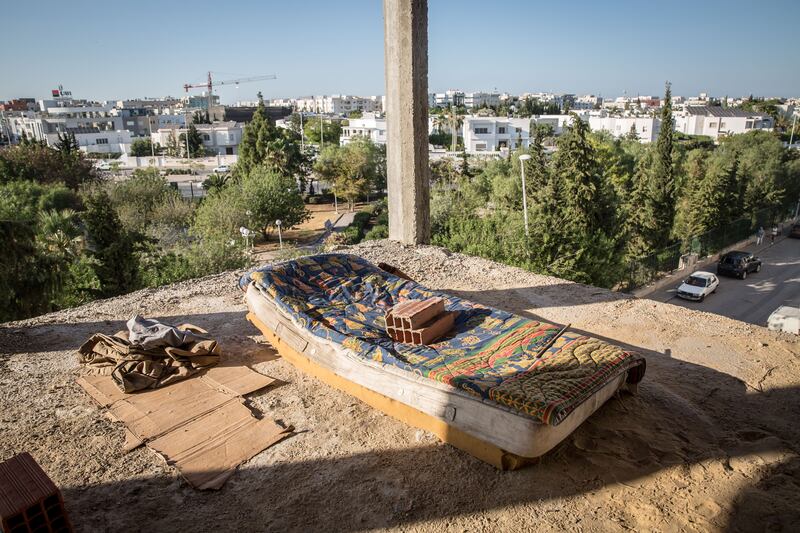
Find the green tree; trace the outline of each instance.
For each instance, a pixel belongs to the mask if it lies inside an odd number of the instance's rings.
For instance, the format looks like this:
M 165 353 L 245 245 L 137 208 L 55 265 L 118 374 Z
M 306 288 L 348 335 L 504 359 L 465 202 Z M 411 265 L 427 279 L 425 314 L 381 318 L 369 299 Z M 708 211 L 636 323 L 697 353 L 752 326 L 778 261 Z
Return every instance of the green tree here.
M 384 181 L 382 161 L 384 157 L 382 150 L 368 139 L 355 138 L 345 146 L 329 146 L 323 149 L 313 168 L 321 178 L 331 183 L 337 195 L 347 200 L 349 209 L 353 210 L 357 199 L 371 191 Z
M 94 269 L 100 284 L 99 296 L 107 297 L 125 293 L 137 288 L 137 273 L 138 267 L 136 254 L 134 253 L 132 240 L 124 228 L 107 193 L 100 188 L 88 193 L 84 198 L 86 210 L 80 215 L 88 235 L 88 248 L 90 256 L 95 260 Z
M 70 132 L 58 133 L 58 140 L 55 147 L 57 150 L 63 154 L 70 155 L 77 153 L 79 150 L 79 146 L 74 133 Z
M 174 129 L 172 129 L 167 139 L 167 143 L 165 148 L 165 152 L 167 156 L 174 157 L 180 157 L 181 150 L 176 132 Z
M 274 228 L 276 220 L 281 220 L 282 229 L 288 229 L 301 223 L 309 218 L 296 182 L 291 177 L 272 171 L 264 166 L 256 168 L 242 180 L 241 187 L 245 204 L 251 213 L 250 220 L 262 233 L 265 239 Z
M 636 169 L 633 192 L 630 198 L 632 210 L 628 228 L 632 238 L 627 249 L 630 256 L 639 258 L 669 244 L 675 218 L 676 190 L 675 169 L 673 155 L 674 120 L 672 114 L 671 87 L 667 81 L 661 115 L 661 124 L 659 134 L 654 148 L 649 149 L 639 161 Z
M 130 151 L 130 155 L 136 157 L 151 157 L 155 151 L 157 155 L 160 151 L 160 147 L 156 145 L 155 148 L 150 138 L 140 138 L 132 141 Z
M 560 205 L 552 205 L 549 198 L 543 211 L 550 220 L 544 222 L 551 226 L 549 244 L 558 252 L 549 264 L 553 272 L 578 281 L 583 281 L 610 287 L 618 277 L 620 265 L 617 218 L 611 191 L 604 181 L 594 148 L 588 137 L 589 127 L 573 112 L 571 125 L 558 142 L 558 150 L 554 158 L 550 184 Z M 556 182 L 551 178 L 557 175 Z
M 211 124 L 210 117 L 208 111 L 196 110 L 192 115 L 191 122 L 194 124 Z
M 205 149 L 203 146 L 203 141 L 202 137 L 194 124 L 190 124 L 188 131 L 189 132 L 180 134 L 179 142 L 181 150 L 183 150 L 185 155 L 190 158 L 201 157 L 205 155 Z M 185 152 L 188 147 L 188 156 Z M 188 136 L 188 143 L 187 140 L 187 134 Z
M 340 121 L 336 120 L 325 120 L 319 116 L 307 119 L 304 123 L 305 136 L 309 143 L 322 145 L 324 147 L 330 145 L 339 145 L 342 129 Z
M 0 184 L 12 181 L 34 181 L 41 184 L 62 184 L 76 191 L 81 185 L 97 181 L 97 176 L 90 161 L 79 151 L 62 152 L 44 145 L 38 142 L 31 142 L 0 149 Z
M 155 210 L 169 199 L 174 198 L 181 200 L 180 193 L 169 184 L 156 168 L 146 168 L 135 170 L 129 179 L 110 185 L 108 194 L 120 220 L 127 232 L 144 233 L 150 225 L 157 222 L 154 217 Z
M 298 134 L 289 129 L 276 128 L 269 120 L 262 102 L 256 110 L 250 123 L 245 127 L 239 149 L 239 156 L 235 170 L 237 176 L 244 176 L 250 173 L 256 167 L 263 166 L 274 172 L 289 176 L 298 181 L 303 189 L 310 169 L 310 161 L 307 155 L 300 149 L 300 138 Z

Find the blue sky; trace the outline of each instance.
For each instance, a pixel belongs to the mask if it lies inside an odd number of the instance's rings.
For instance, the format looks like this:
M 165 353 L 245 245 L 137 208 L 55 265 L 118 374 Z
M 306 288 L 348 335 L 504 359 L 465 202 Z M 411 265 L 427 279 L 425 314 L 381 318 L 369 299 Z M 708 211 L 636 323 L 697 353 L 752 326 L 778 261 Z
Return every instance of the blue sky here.
M 23 96 L 44 97 L 60 83 L 78 97 L 105 99 L 182 94 L 184 82 L 202 82 L 209 69 L 220 79 L 276 73 L 278 80 L 251 83 L 219 91 L 224 102 L 253 98 L 260 89 L 266 98 L 335 93 L 370 95 L 383 93 L 383 33 L 381 0 L 185 1 L 47 1 L 3 3 L 3 32 L 0 68 L 0 100 Z M 702 91 L 721 96 L 759 95 L 800 96 L 800 59 L 793 47 L 800 15 L 800 0 L 745 2 L 734 0 L 649 2 L 635 1 L 513 1 L 429 0 L 429 89 L 433 92 L 447 89 L 592 93 L 606 95 L 662 93 L 665 79 L 672 81 L 674 94 L 691 95 Z

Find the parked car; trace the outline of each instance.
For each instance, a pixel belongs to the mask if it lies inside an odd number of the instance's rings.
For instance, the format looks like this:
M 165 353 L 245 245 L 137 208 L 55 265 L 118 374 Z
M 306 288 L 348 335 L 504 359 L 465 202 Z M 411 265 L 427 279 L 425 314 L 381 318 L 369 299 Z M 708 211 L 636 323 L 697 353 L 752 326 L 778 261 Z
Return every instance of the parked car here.
M 795 334 L 800 334 L 800 308 L 787 306 L 780 306 L 769 316 L 767 324 L 768 329 L 776 331 L 782 331 Z
M 720 275 L 727 275 L 739 277 L 745 280 L 749 272 L 760 272 L 762 265 L 762 261 L 752 253 L 741 251 L 732 251 L 723 255 L 719 260 L 717 267 L 717 273 Z
M 221 165 L 213 169 L 213 172 L 218 174 L 222 173 L 226 173 L 230 172 L 230 167 L 227 165 Z
M 792 226 L 789 233 L 789 237 L 796 238 L 800 238 L 800 223 L 796 223 L 792 225 Z
M 95 166 L 96 170 L 107 171 L 112 169 L 111 164 L 107 161 L 99 161 Z
M 697 271 L 690 276 L 678 287 L 677 296 L 684 299 L 698 301 L 702 302 L 707 296 L 716 291 L 718 287 L 719 283 L 718 277 L 709 272 L 703 271 Z

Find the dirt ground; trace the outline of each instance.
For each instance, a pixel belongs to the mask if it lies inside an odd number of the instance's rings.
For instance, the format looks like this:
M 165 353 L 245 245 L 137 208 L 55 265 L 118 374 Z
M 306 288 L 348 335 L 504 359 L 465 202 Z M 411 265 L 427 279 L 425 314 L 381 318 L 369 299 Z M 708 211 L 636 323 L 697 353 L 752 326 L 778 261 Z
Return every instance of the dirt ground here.
M 528 316 L 566 324 L 644 352 L 649 365 L 638 396 L 614 397 L 537 465 L 515 472 L 501 472 L 437 440 L 431 435 L 403 424 L 299 372 L 260 343 L 258 331 L 247 322 L 236 273 L 228 273 L 107 300 L 21 322 L 0 325 L 0 459 L 29 450 L 61 488 L 77 531 L 305 531 L 356 531 L 374 529 L 413 531 L 763 531 L 796 531 L 800 520 L 800 344 L 797 339 L 722 317 L 550 278 L 432 247 L 404 247 L 384 241 L 372 241 L 349 249 L 371 260 L 390 262 L 427 286 Z M 218 492 L 195 492 L 155 454 L 144 447 L 124 455 L 122 427 L 110 421 L 74 382 L 79 370 L 73 351 L 94 331 L 113 333 L 134 313 L 197 324 L 216 334 L 229 354 L 286 383 L 254 394 L 249 403 L 265 416 L 293 425 L 298 433 L 249 460 Z
M 341 214 L 347 213 L 347 204 L 340 204 L 337 214 L 335 204 L 305 204 L 310 216 L 308 220 L 282 233 L 284 246 L 293 246 L 312 243 L 325 232 L 325 223 L 328 219 L 334 224 Z M 280 248 L 277 233 L 273 232 L 268 241 L 263 241 L 262 237 L 258 236 L 258 242 L 255 243 L 253 253 L 257 257 L 267 252 L 274 252 Z M 358 210 L 370 204 L 364 203 L 359 203 L 354 207 Z

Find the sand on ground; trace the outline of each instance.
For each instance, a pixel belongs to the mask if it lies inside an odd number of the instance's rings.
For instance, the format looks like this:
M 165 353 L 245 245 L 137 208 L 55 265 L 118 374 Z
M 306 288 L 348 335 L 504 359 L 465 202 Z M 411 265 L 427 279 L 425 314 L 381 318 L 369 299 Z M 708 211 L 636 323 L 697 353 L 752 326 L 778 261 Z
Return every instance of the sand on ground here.
M 649 365 L 638 396 L 613 397 L 539 464 L 517 472 L 501 472 L 298 371 L 277 356 L 245 318 L 246 309 L 233 272 L 142 291 L 19 322 L 0 324 L 0 460 L 29 450 L 61 488 L 77 531 L 309 531 L 356 531 L 374 529 L 413 531 L 648 531 L 795 530 L 800 522 L 800 343 L 793 337 L 714 315 L 543 276 L 433 247 L 406 247 L 386 241 L 373 241 L 348 249 L 370 260 L 389 262 L 427 286 L 527 316 L 564 324 L 643 352 Z M 173 469 L 145 447 L 123 454 L 123 431 L 74 383 L 79 370 L 73 351 L 93 332 L 117 332 L 135 312 L 176 322 L 189 321 L 213 332 L 232 356 L 284 382 L 254 395 L 248 401 L 259 413 L 295 427 L 298 433 L 245 463 L 218 493 L 192 490 Z

